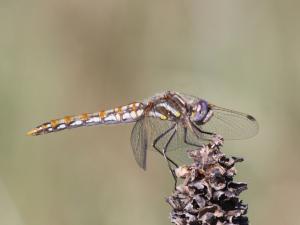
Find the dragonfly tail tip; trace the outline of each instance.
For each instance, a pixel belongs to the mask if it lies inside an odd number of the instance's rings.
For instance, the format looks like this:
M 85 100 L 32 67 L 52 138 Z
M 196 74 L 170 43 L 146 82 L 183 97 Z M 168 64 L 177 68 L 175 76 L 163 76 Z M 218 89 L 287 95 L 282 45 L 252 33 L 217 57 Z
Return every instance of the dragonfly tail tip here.
M 35 136 L 36 134 L 36 129 L 33 129 L 29 131 L 26 133 L 28 136 Z

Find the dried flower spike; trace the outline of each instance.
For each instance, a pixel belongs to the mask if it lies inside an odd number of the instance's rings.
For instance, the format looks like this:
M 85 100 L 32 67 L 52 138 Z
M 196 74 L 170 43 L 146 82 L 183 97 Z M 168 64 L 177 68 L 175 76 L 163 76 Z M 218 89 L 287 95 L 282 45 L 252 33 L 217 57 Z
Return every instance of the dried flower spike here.
M 248 218 L 246 215 L 248 207 L 238 197 L 241 192 L 247 189 L 247 184 L 240 182 L 234 182 L 232 178 L 236 175 L 235 163 L 244 161 L 242 158 L 232 157 L 226 157 L 220 150 L 223 144 L 223 137 L 216 135 L 209 144 L 195 150 L 187 151 L 187 153 L 193 161 L 192 165 L 178 167 L 175 171 L 176 177 L 183 179 L 183 183 L 177 186 L 176 189 L 171 196 L 166 199 L 172 208 L 170 216 L 171 222 L 177 225 L 249 225 Z

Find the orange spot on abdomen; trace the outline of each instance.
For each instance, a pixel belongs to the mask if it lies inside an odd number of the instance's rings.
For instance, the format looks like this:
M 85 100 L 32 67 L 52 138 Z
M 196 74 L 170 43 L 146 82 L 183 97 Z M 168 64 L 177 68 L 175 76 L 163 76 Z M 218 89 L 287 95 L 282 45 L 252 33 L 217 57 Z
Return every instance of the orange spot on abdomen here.
M 50 123 L 52 128 L 56 128 L 58 124 L 58 120 L 51 120 Z M 46 125 L 43 125 L 43 129 L 45 130 L 47 128 Z
M 88 113 L 84 113 L 80 115 L 80 119 L 83 121 L 85 121 L 89 119 L 89 117 Z
M 64 122 L 67 126 L 68 125 L 73 121 L 73 117 L 71 116 L 65 116 L 64 118 Z
M 136 109 L 136 102 L 135 102 L 133 103 L 132 104 L 132 111 L 134 111 L 135 113 Z
M 104 119 L 106 115 L 105 111 L 100 111 L 99 113 L 99 117 L 102 119 Z

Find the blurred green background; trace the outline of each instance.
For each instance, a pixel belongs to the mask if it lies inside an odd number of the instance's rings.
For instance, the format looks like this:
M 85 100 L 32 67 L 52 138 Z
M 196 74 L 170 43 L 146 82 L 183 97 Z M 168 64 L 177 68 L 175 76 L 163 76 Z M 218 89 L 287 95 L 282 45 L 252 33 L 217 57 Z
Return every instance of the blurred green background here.
M 237 180 L 249 182 L 249 189 L 241 196 L 249 205 L 249 215 L 251 223 L 257 225 L 299 225 L 300 152 L 297 141 L 300 131 L 300 90 L 300 50 L 299 1 L 264 0 L 260 1 L 208 1 L 190 0 L 114 1 L 46 0 L 10 1 L 0 0 L 0 114 L 1 118 L 0 139 L 0 225 L 66 225 L 169 224 L 168 215 L 170 209 L 164 199 L 172 192 L 173 182 L 163 159 L 152 151 L 149 155 L 147 172 L 142 171 L 136 164 L 130 146 L 131 125 L 82 128 L 54 134 L 36 137 L 25 136 L 26 131 L 47 120 L 76 113 L 96 111 L 143 99 L 163 90 L 174 90 L 199 96 L 221 106 L 252 114 L 258 119 L 260 126 L 260 135 L 248 140 L 226 142 L 223 151 L 230 155 L 242 156 L 247 160 L 238 166 L 239 172 Z

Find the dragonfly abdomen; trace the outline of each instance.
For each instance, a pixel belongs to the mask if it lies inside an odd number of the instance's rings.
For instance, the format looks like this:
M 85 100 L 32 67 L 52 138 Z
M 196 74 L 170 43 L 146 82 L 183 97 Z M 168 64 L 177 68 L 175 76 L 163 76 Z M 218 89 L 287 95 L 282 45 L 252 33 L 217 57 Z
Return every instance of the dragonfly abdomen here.
M 64 118 L 52 120 L 48 122 L 42 124 L 31 130 L 27 134 L 33 136 L 55 132 L 67 129 L 75 128 L 84 126 L 88 126 L 104 124 L 111 124 L 126 123 L 135 122 L 143 114 L 145 106 L 141 103 L 134 103 L 127 105 L 108 110 L 98 112 L 94 113 L 84 113 L 79 115 L 73 116 L 65 116 Z
M 140 103 L 131 103 L 133 104 L 126 105 L 109 110 L 105 111 L 99 112 L 99 116 L 103 124 L 110 124 L 127 123 L 134 122 L 142 116 L 144 112 L 145 106 L 144 104 Z

